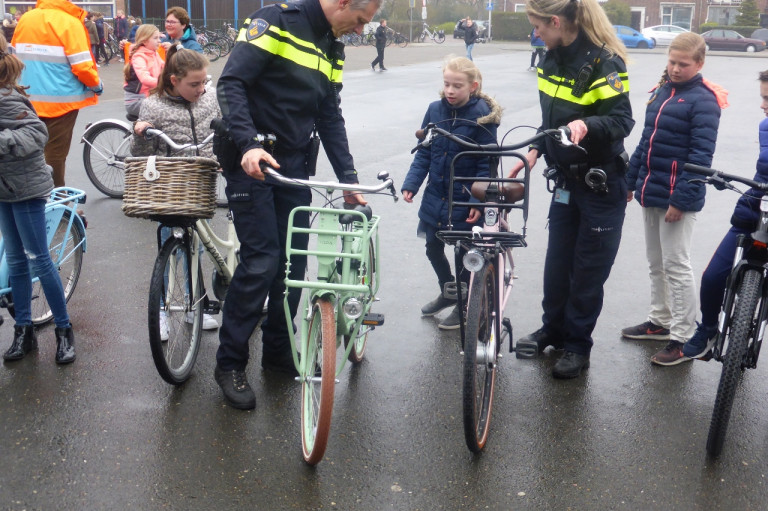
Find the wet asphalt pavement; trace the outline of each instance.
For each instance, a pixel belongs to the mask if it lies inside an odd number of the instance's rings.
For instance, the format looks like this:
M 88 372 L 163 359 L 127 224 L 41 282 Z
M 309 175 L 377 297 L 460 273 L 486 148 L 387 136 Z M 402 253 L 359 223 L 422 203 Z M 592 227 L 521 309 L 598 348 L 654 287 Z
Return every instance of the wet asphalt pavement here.
M 69 306 L 77 338 L 77 362 L 65 368 L 54 365 L 53 327 L 39 331 L 40 349 L 20 362 L 0 366 L 0 510 L 167 509 L 511 510 L 765 509 L 768 454 L 765 363 L 744 375 L 737 397 L 723 456 L 714 462 L 705 456 L 705 443 L 721 365 L 696 361 L 669 368 L 652 367 L 648 358 L 665 343 L 621 340 L 619 329 L 645 320 L 650 293 L 639 205 L 628 206 L 621 248 L 606 289 L 604 309 L 597 326 L 591 368 L 579 379 L 561 382 L 549 376 L 556 354 L 524 361 L 506 353 L 499 368 L 489 444 L 481 455 L 470 454 L 462 436 L 459 333 L 438 331 L 436 318 L 420 318 L 419 307 L 433 298 L 438 288 L 416 231 L 418 204 L 394 203 L 389 197 L 367 197 L 381 217 L 381 289 L 376 311 L 386 314 L 386 324 L 371 334 L 365 361 L 358 367 L 347 366 L 336 388 L 333 422 L 325 459 L 313 469 L 302 462 L 299 432 L 299 386 L 290 378 L 261 372 L 259 334 L 254 335 L 248 377 L 257 395 L 257 410 L 245 413 L 226 406 L 213 379 L 217 335 L 206 332 L 192 379 L 179 388 L 170 387 L 156 374 L 147 341 L 146 312 L 149 279 L 155 255 L 155 227 L 151 221 L 123 217 L 119 202 L 102 196 L 88 181 L 81 164 L 82 145 L 74 139 L 68 162 L 67 183 L 87 190 L 88 246 L 80 282 Z M 342 103 L 360 179 L 368 184 L 379 170 L 389 170 L 399 187 L 410 165 L 413 133 L 442 84 L 439 61 L 445 53 L 463 53 L 463 43 L 451 40 L 442 46 L 427 44 L 386 50 L 388 73 L 371 73 L 367 63 L 375 57 L 374 48 L 350 48 Z M 719 54 L 709 56 L 703 74 L 731 91 L 729 108 L 723 112 L 714 166 L 752 177 L 758 150 L 757 125 L 762 117 L 756 72 L 768 68 L 767 55 Z M 474 56 L 484 75 L 483 89 L 506 107 L 500 135 L 519 125 L 538 126 L 540 118 L 534 73 L 527 72 L 530 52 L 524 44 L 476 45 Z M 508 310 L 517 338 L 540 327 L 542 266 L 546 245 L 547 194 L 539 165 L 533 171 L 527 247 L 515 252 L 518 278 Z M 710 189 L 696 228 L 692 262 L 698 279 L 726 229 L 737 195 Z M 631 52 L 630 74 L 636 127 L 626 144 L 631 152 L 639 139 L 647 94 L 665 66 L 664 51 Z M 76 132 L 95 119 L 124 116 L 117 68 L 102 69 L 107 90 L 99 105 L 80 112 Z M 6 324 L 0 328 L 0 349 L 5 350 L 11 338 L 11 323 L 5 310 Z M 507 134 L 507 142 L 530 136 L 534 131 L 523 128 Z M 319 178 L 333 175 L 323 161 Z M 215 79 L 222 64 L 210 67 Z

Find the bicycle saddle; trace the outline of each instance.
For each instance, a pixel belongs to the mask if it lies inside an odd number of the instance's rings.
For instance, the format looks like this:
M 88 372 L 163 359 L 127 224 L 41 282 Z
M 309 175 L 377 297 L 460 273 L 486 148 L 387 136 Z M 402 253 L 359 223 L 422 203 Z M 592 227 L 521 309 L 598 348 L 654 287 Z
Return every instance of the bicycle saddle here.
M 349 209 L 360 212 L 364 214 L 367 220 L 370 220 L 372 216 L 372 208 L 368 205 L 356 205 L 353 207 L 348 207 L 345 203 L 345 209 Z M 343 225 L 348 225 L 359 218 L 359 215 L 344 214 L 339 216 L 339 223 Z
M 524 197 L 524 187 L 522 183 L 512 183 L 508 182 L 501 185 L 501 195 L 503 196 L 506 203 L 515 203 Z M 492 185 L 498 189 L 498 185 L 495 183 L 483 182 L 476 182 L 472 184 L 471 193 L 473 197 L 482 202 L 487 202 L 486 193 L 490 186 Z

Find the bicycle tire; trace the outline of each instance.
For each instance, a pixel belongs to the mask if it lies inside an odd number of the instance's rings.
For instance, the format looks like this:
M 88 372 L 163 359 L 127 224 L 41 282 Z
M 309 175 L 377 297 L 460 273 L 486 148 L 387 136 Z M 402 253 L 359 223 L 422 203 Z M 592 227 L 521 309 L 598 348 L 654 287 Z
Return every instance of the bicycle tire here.
M 488 439 L 496 371 L 495 354 L 487 355 L 487 344 L 498 334 L 495 323 L 496 272 L 493 263 L 487 262 L 481 271 L 475 273 L 468 301 L 467 322 L 464 345 L 463 384 L 463 419 L 466 445 L 474 453 L 479 453 L 484 447 Z
M 714 458 L 720 455 L 723 447 L 735 395 L 739 380 L 745 366 L 745 357 L 749 344 L 750 335 L 753 330 L 753 321 L 761 296 L 760 292 L 761 276 L 757 270 L 750 269 L 745 271 L 737 292 L 737 303 L 734 304 L 732 320 L 728 330 L 728 347 L 724 358 L 721 378 L 719 383 L 707 441 L 707 453 Z
M 120 124 L 105 123 L 84 138 L 83 161 L 86 173 L 92 184 L 102 193 L 112 198 L 123 199 L 125 185 L 125 158 L 131 156 L 130 149 L 130 141 L 132 133 Z
M 445 41 L 445 37 L 444 33 L 439 33 L 434 39 L 437 44 L 441 44 Z
M 207 57 L 210 62 L 214 62 L 222 56 L 222 52 L 221 48 L 217 43 L 209 42 L 202 46 L 203 50 L 203 54 Z
M 369 252 L 367 261 L 362 272 L 362 281 L 366 283 L 371 290 L 364 313 L 365 315 L 370 311 L 374 298 L 373 291 L 376 287 L 378 276 L 376 265 L 375 248 L 373 240 L 369 240 Z M 344 336 L 344 347 L 348 347 L 349 343 L 353 342 L 354 344 L 348 355 L 348 360 L 353 363 L 359 363 L 363 360 L 366 349 L 368 335 L 371 329 L 368 325 L 361 325 L 361 328 L 365 329 L 362 335 L 357 330 L 352 332 L 349 336 Z
M 71 214 L 70 210 L 65 212 L 58 225 L 49 246 L 50 255 L 54 265 L 58 272 L 64 293 L 65 303 L 68 303 L 77 285 L 81 271 L 84 247 L 82 242 L 85 236 L 78 223 L 74 221 L 68 237 L 66 231 Z M 31 299 L 31 311 L 32 323 L 37 326 L 42 326 L 53 320 L 53 314 L 39 280 L 32 282 Z M 10 315 L 15 318 L 15 308 L 10 304 L 8 308 Z M 60 249 L 63 243 L 65 247 L 63 253 L 59 256 Z M 78 247 L 72 253 L 72 247 Z
M 424 43 L 425 41 L 426 35 L 423 33 L 422 32 L 419 36 L 418 41 L 420 43 Z
M 200 346 L 202 319 L 202 308 L 201 291 L 202 275 L 199 267 L 194 270 L 198 272 L 197 287 L 193 290 L 189 265 L 191 250 L 189 238 L 186 234 L 183 238 L 169 237 L 163 245 L 156 259 L 150 283 L 148 310 L 149 341 L 153 359 L 159 374 L 167 382 L 174 385 L 180 385 L 188 379 L 194 366 Z M 161 340 L 160 314 L 161 310 L 165 313 L 169 336 L 167 340 Z M 190 310 L 192 303 L 196 306 Z
M 313 304 L 312 313 L 308 330 L 309 334 L 306 351 L 301 355 L 305 360 L 302 368 L 301 383 L 301 421 L 303 457 L 308 464 L 315 465 L 322 460 L 327 444 L 330 428 L 334 396 L 336 357 L 336 319 L 333 305 L 329 298 L 318 298 Z
M 408 45 L 408 41 L 409 42 L 407 37 L 401 35 L 397 42 L 398 46 L 404 48 Z

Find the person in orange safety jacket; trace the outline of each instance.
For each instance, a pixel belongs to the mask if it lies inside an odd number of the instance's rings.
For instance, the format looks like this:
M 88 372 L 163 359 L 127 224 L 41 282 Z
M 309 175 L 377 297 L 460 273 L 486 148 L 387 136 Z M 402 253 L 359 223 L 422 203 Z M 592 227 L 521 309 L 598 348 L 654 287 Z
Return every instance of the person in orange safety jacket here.
M 27 93 L 38 115 L 48 128 L 49 138 L 45 148 L 45 160 L 54 170 L 54 186 L 64 186 L 65 163 L 79 109 L 97 103 L 103 88 L 90 47 L 89 38 L 84 23 L 87 12 L 67 0 L 38 0 L 35 8 L 25 13 L 19 21 L 11 42 L 19 58 L 24 62 L 25 66 L 19 81 L 21 85 L 28 86 Z

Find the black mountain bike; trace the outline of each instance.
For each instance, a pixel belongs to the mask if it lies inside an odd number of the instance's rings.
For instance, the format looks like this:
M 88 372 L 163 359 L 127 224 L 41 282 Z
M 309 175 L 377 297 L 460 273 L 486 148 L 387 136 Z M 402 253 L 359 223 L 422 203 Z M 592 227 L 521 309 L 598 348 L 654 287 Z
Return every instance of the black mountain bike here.
M 714 359 L 723 363 L 722 373 L 718 388 L 706 446 L 709 456 L 717 457 L 722 451 L 736 391 L 741 376 L 745 368 L 756 368 L 758 358 L 768 319 L 768 195 L 762 197 L 760 204 L 760 219 L 752 234 L 739 236 L 733 267 L 728 278 L 718 328 L 718 334 L 712 349 L 701 358 L 705 360 Z M 729 182 L 735 181 L 759 190 L 768 191 L 768 184 L 687 163 L 683 168 L 688 172 L 704 176 L 703 181 L 720 190 L 728 189 L 743 193 Z

